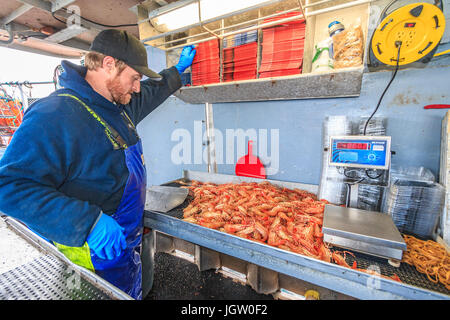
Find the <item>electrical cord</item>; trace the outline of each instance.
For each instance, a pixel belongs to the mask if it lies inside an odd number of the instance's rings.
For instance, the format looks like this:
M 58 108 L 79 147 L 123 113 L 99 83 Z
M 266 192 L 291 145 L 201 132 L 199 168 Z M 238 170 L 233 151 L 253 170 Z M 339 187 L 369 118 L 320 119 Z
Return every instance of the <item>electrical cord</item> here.
M 397 43 L 396 44 L 398 48 L 398 53 L 396 62 L 396 66 L 393 74 L 388 84 L 381 95 L 379 100 L 375 109 L 366 122 L 364 128 L 363 135 L 367 135 L 366 134 L 367 127 L 370 121 L 378 110 L 381 104 L 383 98 L 396 76 L 399 68 L 400 53 L 401 47 L 401 42 Z M 369 174 L 369 170 L 367 168 L 365 171 L 366 176 L 371 179 L 377 179 L 381 177 L 384 173 L 385 172 L 382 172 L 378 175 L 374 177 Z
M 389 88 L 391 84 L 395 78 L 398 70 L 399 68 L 400 50 L 401 46 L 401 41 L 398 45 L 398 55 L 395 70 L 387 86 L 383 92 L 374 111 L 373 112 L 366 122 L 364 128 L 363 135 L 366 135 L 367 126 L 372 118 L 378 110 L 380 106 L 382 100 L 385 94 Z
M 360 183 L 366 179 L 364 177 L 352 183 L 346 182 L 345 183 L 347 188 L 346 203 L 346 207 L 348 207 L 350 206 L 351 192 L 351 186 L 356 185 Z M 344 168 L 344 174 L 347 178 L 348 177 L 345 172 L 346 172 Z
M 338 171 L 339 173 L 344 175 L 345 177 L 349 179 L 354 180 L 358 179 L 358 180 L 352 183 L 348 182 L 345 183 L 350 185 L 357 184 L 365 180 L 367 178 L 363 177 L 362 177 L 358 174 L 355 176 L 351 176 L 347 174 L 352 171 L 358 173 L 361 171 L 357 169 L 351 169 L 338 167 Z M 343 169 L 343 173 L 341 170 L 339 169 Z
M 375 177 L 369 175 L 369 171 L 367 168 L 365 171 L 366 176 L 370 178 L 371 179 L 375 180 L 381 177 L 384 173 L 383 171 L 378 175 Z M 375 171 L 377 171 L 376 168 Z
M 449 55 L 450 55 L 450 49 L 448 50 L 447 50 L 434 54 L 433 58 L 441 57 L 445 57 Z
M 66 24 L 66 21 L 64 21 L 56 17 L 54 12 L 51 13 L 53 18 L 58 21 L 64 24 Z
M 348 175 L 348 173 L 354 171 L 352 172 L 356 172 L 358 173 L 359 171 L 355 169 L 353 169 L 343 168 L 343 172 L 338 172 L 344 175 L 346 177 L 350 179 L 356 179 L 356 177 L 351 177 L 353 176 Z M 360 178 L 359 176 L 358 178 Z
M 380 23 L 382 19 L 384 19 L 385 16 L 387 11 L 394 3 L 398 1 L 399 0 L 392 0 L 383 10 L 380 15 Z

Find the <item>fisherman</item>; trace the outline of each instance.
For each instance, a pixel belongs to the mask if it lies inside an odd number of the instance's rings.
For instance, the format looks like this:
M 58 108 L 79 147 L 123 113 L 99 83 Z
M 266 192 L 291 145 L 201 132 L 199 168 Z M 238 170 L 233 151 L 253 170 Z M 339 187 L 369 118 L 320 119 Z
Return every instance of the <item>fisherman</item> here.
M 24 118 L 0 162 L 0 211 L 23 222 L 33 231 L 52 243 L 73 262 L 92 271 L 136 299 L 142 299 L 142 283 L 141 248 L 143 229 L 143 215 L 146 191 L 146 172 L 141 142 L 135 126 L 181 86 L 181 73 L 191 65 L 196 52 L 193 46 L 184 47 L 178 64 L 157 74 L 148 68 L 146 47 L 135 37 L 128 32 L 111 29 L 100 32 L 93 42 L 85 58 L 84 67 L 62 60 L 63 72 L 58 80 L 63 88 L 36 102 L 26 111 Z M 140 81 L 144 74 L 148 79 Z

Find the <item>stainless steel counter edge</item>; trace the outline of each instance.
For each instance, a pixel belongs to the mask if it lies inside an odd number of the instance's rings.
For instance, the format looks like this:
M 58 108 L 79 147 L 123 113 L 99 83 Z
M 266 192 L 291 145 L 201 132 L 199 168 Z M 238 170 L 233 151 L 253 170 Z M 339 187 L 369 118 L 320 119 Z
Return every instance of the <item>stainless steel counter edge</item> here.
M 374 300 L 379 299 L 383 300 L 402 299 L 442 299 L 449 300 L 450 296 L 391 280 L 373 276 L 369 274 L 311 258 L 262 244 L 204 227 L 186 222 L 160 213 L 144 211 L 144 226 L 169 235 L 264 267 L 311 283 L 320 286 L 360 299 Z
M 6 216 L 5 221 L 9 227 L 26 241 L 38 249 L 47 254 L 51 254 L 62 261 L 80 274 L 86 280 L 102 290 L 112 298 L 120 300 L 133 300 L 133 298 L 121 290 L 111 284 L 94 273 L 82 267 L 75 264 L 62 254 L 57 248 L 35 234 L 18 221 Z
M 299 183 L 295 182 L 291 182 L 275 180 L 252 178 L 248 177 L 214 173 L 203 172 L 197 171 L 183 170 L 182 174 L 183 178 L 190 180 L 195 180 L 204 182 L 208 182 L 218 184 L 232 183 L 251 182 L 255 182 L 259 183 L 267 181 L 274 185 L 291 189 L 295 188 L 307 191 L 317 195 L 318 191 L 318 186 L 316 185 Z

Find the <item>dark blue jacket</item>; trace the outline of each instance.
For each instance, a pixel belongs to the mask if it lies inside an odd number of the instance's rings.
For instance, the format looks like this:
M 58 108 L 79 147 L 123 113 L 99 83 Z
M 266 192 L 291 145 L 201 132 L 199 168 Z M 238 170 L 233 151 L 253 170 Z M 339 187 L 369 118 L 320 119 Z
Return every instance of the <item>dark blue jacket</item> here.
M 180 77 L 175 67 L 164 70 L 160 73 L 163 77 L 161 82 L 146 80 L 141 82 L 141 92 L 133 95 L 129 105 L 115 105 L 93 90 L 85 80 L 86 68 L 64 61 L 62 65 L 65 71 L 60 77 L 60 83 L 65 89 L 57 90 L 48 97 L 38 100 L 26 112 L 22 123 L 14 135 L 0 162 L 0 211 L 23 222 L 34 231 L 49 239 L 68 246 L 82 246 L 101 211 L 110 215 L 114 213 L 120 202 L 128 176 L 128 171 L 123 150 L 114 150 L 101 125 L 80 103 L 69 97 L 62 97 L 57 94 L 66 93 L 73 94 L 82 100 L 120 134 L 129 146 L 137 143 L 137 138 L 120 114 L 124 109 L 136 125 L 182 85 Z

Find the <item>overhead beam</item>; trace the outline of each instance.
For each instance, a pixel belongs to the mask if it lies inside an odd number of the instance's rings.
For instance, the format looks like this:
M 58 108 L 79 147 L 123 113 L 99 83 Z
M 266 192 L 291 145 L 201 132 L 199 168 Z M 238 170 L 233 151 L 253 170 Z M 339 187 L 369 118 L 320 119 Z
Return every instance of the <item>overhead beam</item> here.
M 60 43 L 68 40 L 75 37 L 84 32 L 88 30 L 87 29 L 80 26 L 74 24 L 53 34 L 43 39 L 54 43 Z
M 54 13 L 56 16 L 61 17 L 67 19 L 72 16 L 72 13 L 67 12 L 63 10 L 59 10 L 66 5 L 76 1 L 74 0 L 56 0 L 54 3 L 42 0 L 17 0 L 23 3 L 31 5 L 34 7 L 41 9 L 50 13 Z M 105 28 L 90 22 L 80 19 L 80 26 L 86 29 L 90 29 L 95 31 L 99 31 L 105 29 Z
M 18 17 L 30 10 L 33 6 L 29 4 L 23 4 L 18 8 L 16 9 L 8 15 L 0 19 L 0 25 L 5 25 L 9 23 Z
M 29 37 L 27 41 L 22 41 L 18 39 L 9 44 L 7 44 L 0 42 L 0 46 L 7 46 L 10 48 L 18 49 L 36 53 L 49 55 L 53 56 L 68 57 L 66 53 L 70 51 L 75 52 L 84 52 L 88 51 L 89 47 L 89 43 L 84 42 L 77 39 L 70 39 L 66 41 L 59 43 L 54 43 L 46 41 L 45 40 L 32 37 Z M 29 27 L 25 25 L 19 24 L 15 22 L 11 22 L 7 25 L 15 31 L 15 32 L 19 32 L 29 30 Z M 41 44 L 45 43 L 53 48 L 47 52 L 42 48 L 46 47 Z M 8 30 L 3 27 L 0 26 L 0 30 Z M 58 55 L 58 51 L 63 53 Z
M 25 4 L 22 6 L 29 6 L 36 7 L 43 10 L 55 15 L 61 16 L 67 19 L 74 14 L 60 9 L 76 1 L 74 0 L 55 0 L 52 2 L 41 0 L 18 0 Z M 60 43 L 68 40 L 75 37 L 84 32 L 90 29 L 98 30 L 98 26 L 89 22 L 81 21 L 81 18 L 79 18 L 79 25 L 71 25 L 48 37 L 44 39 L 53 43 Z
M 148 21 L 148 13 L 161 7 L 161 4 L 158 3 L 162 1 L 166 2 L 163 0 L 159 0 L 159 2 L 156 1 L 158 0 L 147 0 L 143 2 L 135 5 L 129 8 L 129 10 L 136 14 L 137 17 L 138 15 L 138 24 Z M 144 9 L 146 12 L 145 16 L 143 16 L 139 13 L 143 11 Z
M 28 4 L 34 7 L 39 8 L 46 11 L 51 12 L 52 12 L 52 3 L 47 1 L 41 0 L 17 0 L 25 4 Z
M 170 12 L 198 1 L 199 0 L 182 0 L 174 2 L 173 2 L 160 8 L 154 10 L 150 12 L 148 18 L 151 19 L 155 18 L 163 14 Z

